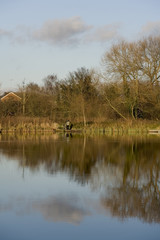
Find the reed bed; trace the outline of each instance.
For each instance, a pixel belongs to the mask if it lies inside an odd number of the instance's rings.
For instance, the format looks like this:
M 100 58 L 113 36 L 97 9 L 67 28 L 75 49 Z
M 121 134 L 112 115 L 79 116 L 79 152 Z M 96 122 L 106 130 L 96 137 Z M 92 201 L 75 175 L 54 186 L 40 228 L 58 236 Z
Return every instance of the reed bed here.
M 82 130 L 83 133 L 90 134 L 107 134 L 111 135 L 116 134 L 120 135 L 123 134 L 129 134 L 136 133 L 140 134 L 142 133 L 146 133 L 151 129 L 160 129 L 160 122 L 158 121 L 152 121 L 140 120 L 132 121 L 134 120 L 122 121 L 119 120 L 115 121 L 110 121 L 112 120 L 101 123 L 89 123 L 84 127 L 82 123 L 80 123 L 74 124 L 74 130 L 78 129 Z M 23 132 L 30 133 L 36 133 L 53 132 L 54 129 L 58 129 L 63 131 L 64 127 L 63 123 L 59 124 L 54 122 L 51 120 L 47 118 L 35 118 L 19 117 L 15 117 L 13 118 L 4 118 L 0 119 L 0 129 L 1 129 L 3 133 L 12 132 L 25 133 Z
M 56 127 L 58 127 L 58 124 L 55 123 L 48 119 L 42 118 L 8 118 L 4 119 L 5 118 L 1 119 L 0 128 L 3 132 L 3 133 L 12 132 L 25 132 L 29 133 L 43 132 L 51 132 Z
M 103 133 L 103 134 L 107 133 L 112 135 L 115 134 L 119 134 L 117 135 L 124 134 L 131 134 L 136 133 L 140 134 L 143 133 L 147 133 L 152 129 L 160 129 L 160 122 L 158 121 L 152 121 L 140 120 L 132 121 L 134 120 L 122 121 L 118 121 L 113 120 L 115 121 L 108 121 L 104 123 L 96 123 L 88 125 L 85 129 L 85 132 L 88 133 Z

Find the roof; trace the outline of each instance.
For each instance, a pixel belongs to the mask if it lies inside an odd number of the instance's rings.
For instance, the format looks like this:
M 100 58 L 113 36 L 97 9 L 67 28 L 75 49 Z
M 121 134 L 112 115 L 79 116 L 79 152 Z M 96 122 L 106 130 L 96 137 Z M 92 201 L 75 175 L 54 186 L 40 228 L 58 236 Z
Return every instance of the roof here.
M 7 93 L 6 95 L 1 98 L 1 101 L 4 101 L 11 97 L 15 99 L 20 101 L 21 99 L 21 97 L 20 97 L 14 93 L 12 92 Z

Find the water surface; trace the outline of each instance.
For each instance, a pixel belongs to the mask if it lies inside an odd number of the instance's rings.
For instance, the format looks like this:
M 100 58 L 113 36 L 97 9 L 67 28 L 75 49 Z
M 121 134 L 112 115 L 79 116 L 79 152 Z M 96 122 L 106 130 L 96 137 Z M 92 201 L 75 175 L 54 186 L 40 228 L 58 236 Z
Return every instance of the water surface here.
M 126 240 L 139 239 L 160 239 L 160 136 L 91 136 L 65 135 L 55 135 L 27 136 L 18 136 L 0 135 L 0 239 L 4 240 L 43 239 L 112 239 Z

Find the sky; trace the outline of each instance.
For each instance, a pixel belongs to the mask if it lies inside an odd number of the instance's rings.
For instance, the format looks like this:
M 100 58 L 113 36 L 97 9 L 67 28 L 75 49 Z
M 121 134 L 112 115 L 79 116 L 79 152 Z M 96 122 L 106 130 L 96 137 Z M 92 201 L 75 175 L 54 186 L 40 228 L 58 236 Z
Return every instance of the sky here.
M 23 83 L 27 84 L 33 82 L 39 85 L 43 85 L 43 79 L 49 75 L 56 74 L 60 80 L 66 78 L 68 74 L 82 67 L 90 69 L 94 68 L 99 71 L 101 67 L 101 59 L 105 52 L 108 51 L 112 44 L 117 43 L 122 40 L 131 41 L 135 41 L 147 36 L 160 34 L 160 0 L 66 0 L 0 0 L 0 93 L 7 91 L 16 91 Z

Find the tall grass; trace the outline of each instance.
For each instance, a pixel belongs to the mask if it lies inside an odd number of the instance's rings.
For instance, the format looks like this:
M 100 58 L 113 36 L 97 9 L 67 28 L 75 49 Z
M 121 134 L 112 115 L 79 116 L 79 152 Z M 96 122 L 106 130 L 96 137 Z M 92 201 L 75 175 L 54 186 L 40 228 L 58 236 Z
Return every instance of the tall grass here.
M 0 128 L 1 128 L 3 132 L 15 132 L 13 131 L 20 132 L 29 132 L 27 133 L 34 132 L 40 132 L 53 131 L 54 127 L 55 127 L 55 123 L 54 123 L 50 120 L 46 118 L 38 118 L 20 117 L 10 117 L 6 118 L 2 118 L 0 121 Z
M 127 121 L 117 120 L 111 121 L 112 120 L 101 123 L 95 123 L 89 124 L 85 130 L 88 133 L 97 133 L 97 132 L 101 133 L 116 134 L 116 133 L 120 134 L 125 133 L 125 134 L 138 133 L 147 133 L 149 130 L 154 129 L 160 129 L 160 122 L 158 121 L 139 120 L 129 120 Z
M 126 133 L 124 134 L 137 133 L 143 133 L 147 132 L 151 129 L 160 129 L 160 123 L 159 121 L 137 120 L 130 120 L 126 121 L 120 120 L 116 120 L 112 121 L 110 120 L 102 123 L 98 122 L 99 123 L 88 123 L 86 127 L 84 128 L 82 123 L 78 123 L 74 124 L 73 122 L 74 129 L 81 129 L 83 133 L 84 132 L 88 134 L 97 134 L 99 133 L 104 134 L 102 133 L 114 134 L 116 133 L 121 134 Z M 19 117 L 8 117 L 6 118 L 1 118 L 0 121 L 0 128 L 4 133 L 7 132 L 25 132 L 29 133 L 46 132 L 50 132 L 54 130 L 55 129 L 59 129 L 63 130 L 63 123 L 57 124 L 59 123 L 55 123 L 48 118 L 41 118 Z

